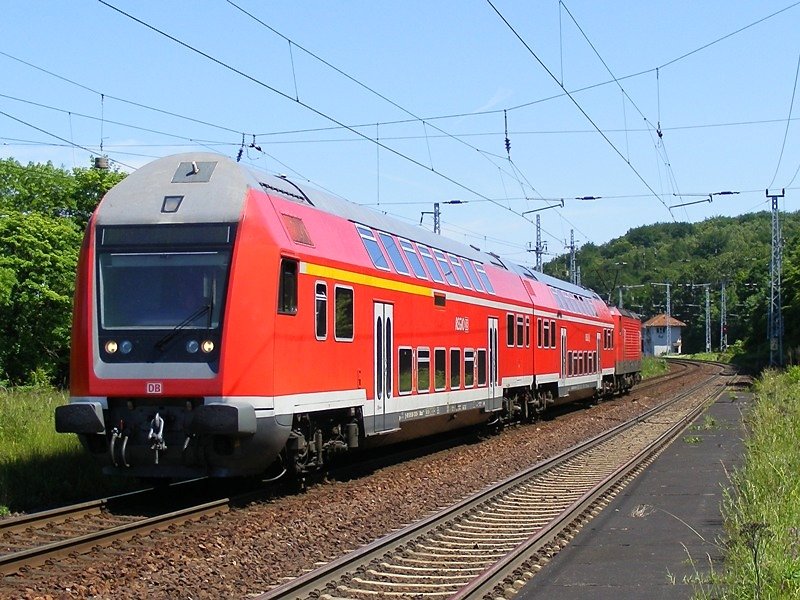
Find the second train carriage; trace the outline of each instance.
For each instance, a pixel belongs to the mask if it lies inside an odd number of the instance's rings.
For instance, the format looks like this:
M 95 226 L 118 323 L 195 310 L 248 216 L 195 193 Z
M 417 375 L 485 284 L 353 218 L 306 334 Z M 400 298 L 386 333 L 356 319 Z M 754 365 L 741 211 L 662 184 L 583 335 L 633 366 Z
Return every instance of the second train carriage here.
M 638 375 L 633 354 L 621 362 L 618 357 L 620 327 L 635 327 L 635 316 L 610 309 L 594 292 L 503 261 L 496 257 L 284 179 L 255 173 L 219 154 L 194 153 L 162 158 L 136 171 L 107 193 L 92 217 L 82 248 L 77 281 L 72 350 L 70 404 L 56 410 L 57 430 L 77 433 L 108 472 L 147 477 L 229 476 L 261 473 L 278 458 L 288 470 L 301 471 L 323 463 L 330 452 L 362 445 L 387 443 L 477 423 L 532 416 L 551 404 L 620 390 L 633 384 Z

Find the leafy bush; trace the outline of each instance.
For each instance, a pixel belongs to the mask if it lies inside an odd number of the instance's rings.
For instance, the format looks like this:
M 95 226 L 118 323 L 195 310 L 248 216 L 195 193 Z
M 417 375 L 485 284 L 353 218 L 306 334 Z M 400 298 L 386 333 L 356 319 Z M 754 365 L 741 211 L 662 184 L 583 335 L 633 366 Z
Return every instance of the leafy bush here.
M 65 384 L 67 379 L 71 312 L 75 273 L 82 232 L 92 212 L 105 191 L 124 177 L 123 173 L 80 168 L 69 171 L 55 167 L 51 163 L 22 166 L 12 159 L 0 160 L 0 382 L 13 385 Z
M 748 418 L 749 428 L 744 464 L 730 477 L 734 488 L 724 496 L 723 513 L 728 540 L 724 568 L 699 595 L 704 598 L 762 598 L 787 599 L 800 597 L 800 474 L 800 450 L 796 441 L 800 423 L 800 368 L 794 367 L 785 374 L 767 371 L 756 386 L 756 404 Z

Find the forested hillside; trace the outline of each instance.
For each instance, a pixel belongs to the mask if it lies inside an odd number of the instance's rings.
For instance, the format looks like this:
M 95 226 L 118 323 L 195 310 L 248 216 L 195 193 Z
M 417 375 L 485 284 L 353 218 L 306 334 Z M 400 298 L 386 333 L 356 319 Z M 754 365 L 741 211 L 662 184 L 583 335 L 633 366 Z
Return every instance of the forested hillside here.
M 12 159 L 0 160 L 0 384 L 66 383 L 68 373 L 69 337 L 74 279 L 78 253 L 84 229 L 93 210 L 105 191 L 123 178 L 124 173 L 90 168 L 62 169 L 49 164 L 30 164 L 24 166 Z
M 720 348 L 720 309 L 721 287 L 725 284 L 727 312 L 727 338 L 729 346 L 739 340 L 753 351 L 767 352 L 767 312 L 770 290 L 771 212 L 765 211 L 732 218 L 718 217 L 698 223 L 666 223 L 631 229 L 626 235 L 599 246 L 588 243 L 576 252 L 582 283 L 617 305 L 622 291 L 623 306 L 641 314 L 645 319 L 666 311 L 666 286 L 657 284 L 671 283 L 671 314 L 689 326 L 683 336 L 683 352 L 699 352 L 705 349 L 705 284 L 710 284 L 712 348 Z M 800 231 L 800 212 L 780 214 L 783 243 L 783 311 L 785 327 L 784 351 L 793 360 L 797 357 L 791 350 L 800 346 L 800 300 L 798 289 L 800 282 L 800 253 L 797 242 Z M 567 277 L 569 256 L 563 254 L 545 265 L 545 272 L 562 278 Z

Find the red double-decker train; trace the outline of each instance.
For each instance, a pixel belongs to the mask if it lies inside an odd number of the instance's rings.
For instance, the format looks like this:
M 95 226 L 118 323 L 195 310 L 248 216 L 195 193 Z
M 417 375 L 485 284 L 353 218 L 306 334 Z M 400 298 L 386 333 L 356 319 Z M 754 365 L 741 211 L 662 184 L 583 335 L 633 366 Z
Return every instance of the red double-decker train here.
M 107 472 L 146 477 L 238 476 L 263 473 L 277 464 L 287 471 L 301 473 L 325 463 L 332 452 L 424 436 L 464 426 L 530 418 L 557 403 L 623 392 L 640 380 L 640 322 L 634 314 L 607 306 L 597 294 L 283 178 L 256 173 L 222 155 L 194 153 L 158 159 L 133 173 L 106 194 L 91 219 L 82 248 L 77 278 L 72 341 L 70 402 L 56 411 L 56 430 L 76 433 Z

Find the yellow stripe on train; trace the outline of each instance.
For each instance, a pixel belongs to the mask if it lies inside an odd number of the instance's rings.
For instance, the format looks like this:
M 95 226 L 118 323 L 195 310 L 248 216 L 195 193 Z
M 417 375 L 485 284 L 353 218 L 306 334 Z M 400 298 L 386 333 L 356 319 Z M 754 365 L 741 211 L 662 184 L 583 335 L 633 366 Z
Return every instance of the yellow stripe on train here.
M 427 287 L 383 278 L 326 266 L 304 262 L 301 266 L 301 272 L 310 275 L 337 280 L 343 282 L 365 285 L 377 288 L 396 291 L 429 297 L 433 295 L 433 290 Z

